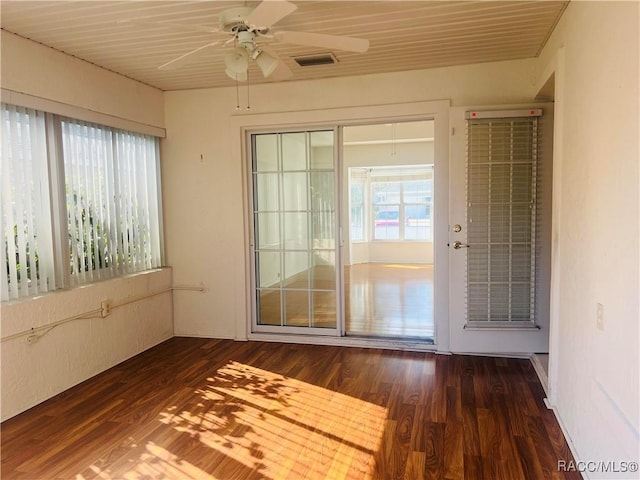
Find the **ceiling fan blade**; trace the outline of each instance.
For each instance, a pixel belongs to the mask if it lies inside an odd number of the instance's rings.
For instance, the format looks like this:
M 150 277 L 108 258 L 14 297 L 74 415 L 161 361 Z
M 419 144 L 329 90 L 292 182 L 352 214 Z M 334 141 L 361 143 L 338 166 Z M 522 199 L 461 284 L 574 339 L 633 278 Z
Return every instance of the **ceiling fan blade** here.
M 220 31 L 217 27 L 208 27 L 200 25 L 192 25 L 176 23 L 169 21 L 155 21 L 139 18 L 131 18 L 129 19 L 121 19 L 116 22 L 119 24 L 126 24 L 161 27 L 167 27 L 172 29 L 190 32 L 217 33 Z
M 296 5 L 285 0 L 264 0 L 245 18 L 246 24 L 260 28 L 261 29 L 270 27 L 297 9 Z
M 158 67 L 158 69 L 165 70 L 172 70 L 178 68 L 183 65 L 191 61 L 197 59 L 201 55 L 206 52 L 206 48 L 217 45 L 219 42 L 215 41 L 197 48 L 178 57 Z
M 268 77 L 277 80 L 285 80 L 293 77 L 293 73 L 291 70 L 283 61 L 274 50 L 267 46 L 261 44 L 260 48 L 277 60 L 278 64 L 274 71 Z
M 344 36 L 338 36 L 314 33 L 290 31 L 279 31 L 274 34 L 275 38 L 280 41 L 293 44 L 308 46 L 318 47 L 363 53 L 367 51 L 369 47 L 369 40 Z

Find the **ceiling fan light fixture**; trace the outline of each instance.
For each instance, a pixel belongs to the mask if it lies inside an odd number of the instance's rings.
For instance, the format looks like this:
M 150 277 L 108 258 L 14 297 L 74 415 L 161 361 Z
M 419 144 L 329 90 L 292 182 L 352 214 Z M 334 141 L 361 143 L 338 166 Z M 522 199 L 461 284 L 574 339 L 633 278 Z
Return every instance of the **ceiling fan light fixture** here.
M 233 80 L 236 80 L 240 82 L 244 82 L 247 81 L 247 72 L 241 72 L 237 73 L 232 71 L 226 68 L 225 72 L 227 76 Z
M 239 47 L 226 54 L 224 59 L 226 68 L 226 74 L 232 76 L 235 80 L 236 75 L 245 74 L 245 78 L 248 67 L 249 61 L 249 57 L 247 51 L 243 48 Z
M 268 77 L 274 72 L 278 65 L 279 61 L 271 55 L 264 51 L 260 50 L 254 57 L 255 61 L 263 73 L 264 77 Z

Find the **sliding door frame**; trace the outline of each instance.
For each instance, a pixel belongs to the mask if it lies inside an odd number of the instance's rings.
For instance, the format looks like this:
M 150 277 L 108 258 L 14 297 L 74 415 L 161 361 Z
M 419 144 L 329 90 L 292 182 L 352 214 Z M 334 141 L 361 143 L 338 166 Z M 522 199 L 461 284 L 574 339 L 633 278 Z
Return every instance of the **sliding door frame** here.
M 449 326 L 448 317 L 449 299 L 448 236 L 449 206 L 449 100 L 433 101 L 275 113 L 239 114 L 232 117 L 229 126 L 231 135 L 236 137 L 237 141 L 233 142 L 230 154 L 240 162 L 242 172 L 245 252 L 244 259 L 244 290 L 236 299 L 235 339 L 315 344 L 353 346 L 428 351 L 449 352 Z M 356 338 L 343 336 L 344 311 L 340 311 L 337 336 L 315 335 L 300 335 L 252 332 L 254 310 L 253 303 L 254 290 L 252 279 L 254 265 L 252 251 L 253 228 L 251 189 L 251 134 L 258 132 L 275 132 L 338 129 L 337 146 L 339 152 L 336 162 L 338 178 L 337 193 L 342 187 L 342 127 L 346 126 L 407 121 L 435 120 L 434 219 L 435 223 L 434 236 L 435 297 L 434 302 L 435 328 L 435 346 L 413 340 Z M 340 310 L 344 308 L 342 271 L 338 303 Z M 342 236 L 340 223 L 337 227 L 341 251 Z M 336 268 L 342 267 L 342 260 L 336 262 Z M 337 215 L 341 220 L 341 214 L 338 210 Z M 337 251 L 337 259 L 342 257 Z
M 257 259 L 255 241 L 257 240 L 255 221 L 249 222 L 250 232 L 250 244 L 251 282 L 250 286 L 252 294 L 251 311 L 249 331 L 253 333 L 281 334 L 290 335 L 314 335 L 339 337 L 343 331 L 344 313 L 342 289 L 342 275 L 340 275 L 341 256 L 341 238 L 340 234 L 341 214 L 339 206 L 338 149 L 338 127 L 327 126 L 312 128 L 303 127 L 297 128 L 246 130 L 246 140 L 249 154 L 245 161 L 248 162 L 247 169 L 251 169 L 248 186 L 248 205 L 253 212 L 255 208 L 255 190 L 256 186 L 253 181 L 254 170 L 253 165 L 257 160 L 253 136 L 265 134 L 276 134 L 327 132 L 333 132 L 333 146 L 334 210 L 333 214 L 334 226 L 334 255 L 336 311 L 336 325 L 332 328 L 324 328 L 308 326 L 258 324 L 259 308 L 257 294 L 259 289 L 256 263 Z M 282 244 L 279 251 L 283 255 L 287 250 Z M 285 270 L 280 270 L 283 277 L 281 281 L 285 280 L 284 276 Z M 311 295 L 314 290 L 310 287 L 307 292 Z M 307 164 L 307 171 L 311 171 L 311 165 Z M 281 298 L 281 304 L 284 303 L 286 309 L 286 303 Z M 281 171 L 277 169 L 276 174 L 280 175 Z M 281 292 L 288 289 L 280 287 Z M 309 214 L 312 207 L 308 204 Z M 284 228 L 279 222 L 279 229 Z M 282 235 L 279 241 L 284 242 Z M 312 262 L 308 268 L 313 268 Z

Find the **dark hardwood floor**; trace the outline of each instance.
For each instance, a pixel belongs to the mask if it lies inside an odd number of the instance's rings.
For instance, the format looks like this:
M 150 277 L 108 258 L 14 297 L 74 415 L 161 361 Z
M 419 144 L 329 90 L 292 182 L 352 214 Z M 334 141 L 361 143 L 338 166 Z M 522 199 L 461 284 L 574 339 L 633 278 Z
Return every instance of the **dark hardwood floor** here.
M 579 474 L 557 472 L 557 461 L 573 459 L 552 412 L 545 408 L 541 386 L 528 360 L 444 355 L 352 348 L 181 338 L 173 338 L 2 424 L 2 479 L 300 479 L 304 478 L 353 479 L 549 479 L 580 478 Z

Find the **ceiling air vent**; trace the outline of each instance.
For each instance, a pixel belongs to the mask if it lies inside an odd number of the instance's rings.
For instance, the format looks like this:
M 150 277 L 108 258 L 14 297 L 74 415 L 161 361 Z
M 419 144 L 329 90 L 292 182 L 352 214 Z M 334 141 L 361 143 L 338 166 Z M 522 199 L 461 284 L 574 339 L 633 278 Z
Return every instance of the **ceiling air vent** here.
M 334 64 L 338 62 L 337 59 L 333 53 L 322 54 L 310 55 L 306 56 L 294 57 L 295 62 L 302 67 L 306 67 L 313 66 Z

